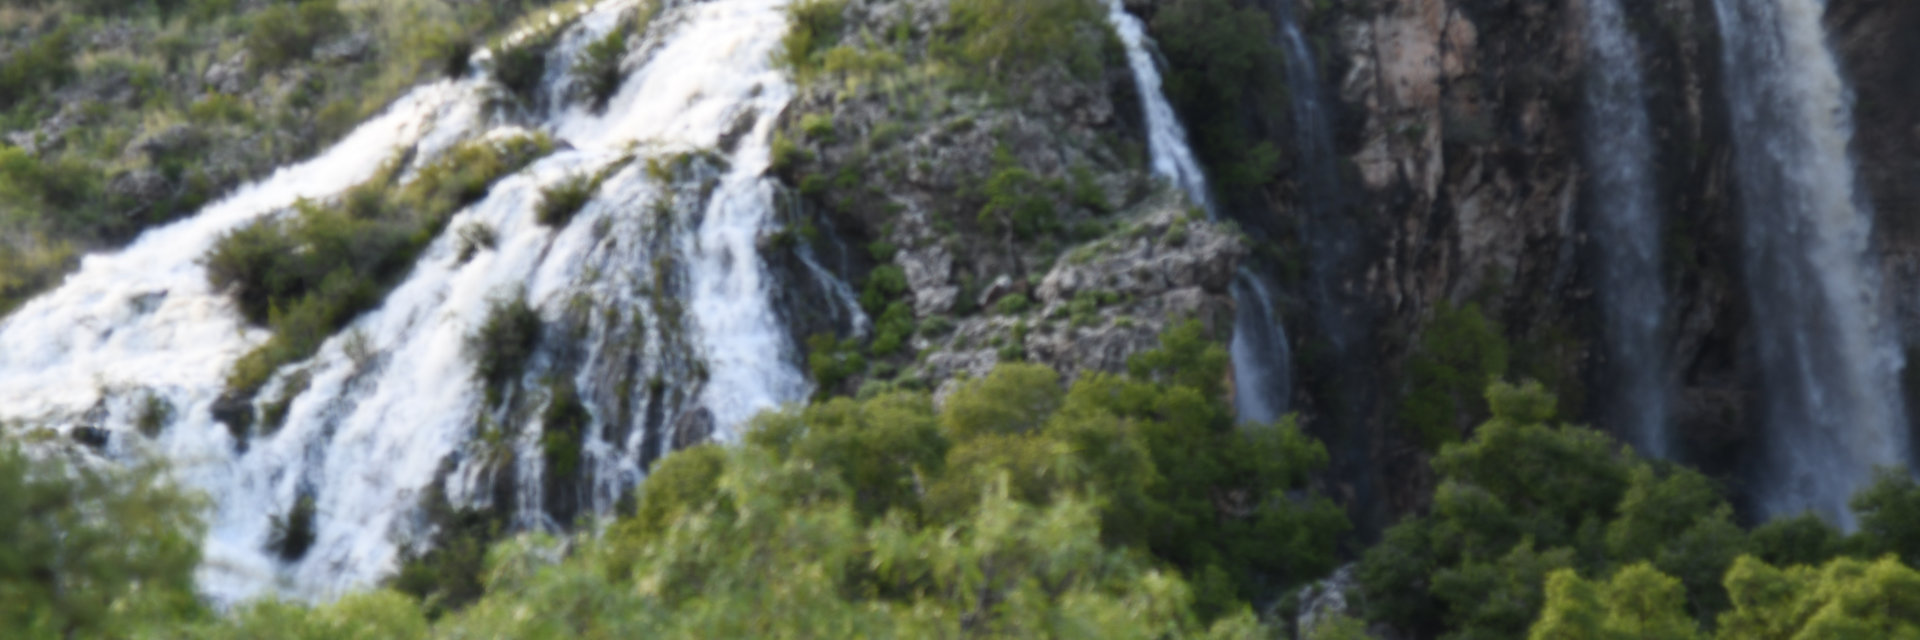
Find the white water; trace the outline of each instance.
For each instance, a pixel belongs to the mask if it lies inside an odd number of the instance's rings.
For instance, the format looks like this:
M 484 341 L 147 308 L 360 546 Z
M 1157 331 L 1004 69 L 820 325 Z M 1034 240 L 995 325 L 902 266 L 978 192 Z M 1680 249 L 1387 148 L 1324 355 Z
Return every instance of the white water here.
M 1598 294 L 1604 317 L 1604 342 L 1609 362 L 1608 383 L 1612 388 L 1603 411 L 1608 423 L 1645 454 L 1661 459 L 1672 456 L 1668 420 L 1668 375 L 1661 323 L 1668 302 L 1660 271 L 1662 221 L 1654 176 L 1655 151 L 1639 55 L 1618 0 L 1589 0 L 1584 28 L 1588 48 L 1585 129 L 1591 233 L 1601 261 L 1601 283 Z
M 1909 463 L 1908 423 L 1897 385 L 1903 357 L 1882 314 L 1878 279 L 1868 257 L 1871 215 L 1855 190 L 1856 180 L 1847 149 L 1852 133 L 1850 96 L 1826 42 L 1819 0 L 1714 0 L 1721 29 L 1741 200 L 1744 211 L 1746 273 L 1763 373 L 1768 465 L 1756 471 L 1759 507 L 1769 516 L 1787 516 L 1811 510 L 1850 529 L 1855 522 L 1845 506 L 1851 494 L 1868 482 L 1873 466 Z
M 600 115 L 558 105 L 536 125 L 572 145 L 497 183 L 486 198 L 459 213 L 380 308 L 358 319 L 305 364 L 312 385 L 292 403 L 284 426 L 238 453 L 231 435 L 209 413 L 231 362 L 267 337 L 244 323 L 224 296 L 209 290 L 199 258 L 222 232 L 282 209 L 301 197 L 325 197 L 366 179 L 389 157 L 416 146 L 416 167 L 457 141 L 505 133 L 484 117 L 485 79 L 440 83 L 417 90 L 320 157 L 242 190 L 186 221 L 150 233 L 120 254 L 89 258 L 80 272 L 0 325 L 0 419 L 58 428 L 97 424 L 115 432 L 110 454 L 158 453 L 171 459 L 184 480 L 214 498 L 201 587 L 217 602 L 231 602 L 269 592 L 320 599 L 373 582 L 394 569 L 402 547 L 424 533 L 416 508 L 424 491 L 445 471 L 446 492 L 456 504 L 488 504 L 500 473 L 518 474 L 514 496 L 523 527 L 547 520 L 538 418 L 547 376 L 570 376 L 594 418 L 583 437 L 587 488 L 579 512 L 603 512 L 641 477 L 642 450 L 658 453 L 666 444 L 647 441 L 648 428 L 703 409 L 712 413 L 720 437 L 757 410 L 806 397 L 807 387 L 783 328 L 768 302 L 769 278 L 754 246 L 771 221 L 772 187 L 764 180 L 771 126 L 792 93 L 768 57 L 784 29 L 783 0 L 720 0 L 681 8 L 655 24 L 673 25 L 642 47 L 652 53 Z M 486 407 L 464 346 L 494 299 L 523 292 L 548 324 L 542 347 L 511 407 Z M 614 172 L 566 229 L 548 229 L 533 221 L 542 188 L 579 173 L 596 172 L 624 159 L 632 147 L 642 159 Z M 642 170 L 648 157 L 713 146 L 743 121 L 752 127 L 722 168 L 695 168 L 674 184 L 660 184 Z M 301 560 L 287 564 L 266 550 L 271 516 L 286 513 L 303 493 L 317 500 L 316 542 Z M 596 6 L 556 48 L 551 58 L 564 61 L 633 3 L 617 0 Z M 136 406 L 149 392 L 169 400 L 179 417 L 153 442 L 133 430 Z M 497 246 L 461 263 L 453 230 L 484 222 L 497 232 Z M 485 462 L 501 452 L 477 439 L 482 421 L 503 427 L 515 461 L 510 469 Z M 655 376 L 667 383 L 659 394 L 645 390 Z M 273 398 L 282 379 L 260 396 Z
M 1235 331 L 1229 346 L 1235 381 L 1235 411 L 1241 420 L 1262 423 L 1272 423 L 1289 411 L 1291 396 L 1291 350 L 1268 287 L 1261 277 L 1245 267 L 1237 272 L 1232 285 L 1232 292 L 1236 305 Z
M 1189 145 L 1186 132 L 1162 90 L 1162 81 L 1155 58 L 1150 51 L 1144 25 L 1139 19 L 1126 11 L 1122 0 L 1109 0 L 1109 21 L 1124 44 L 1131 70 L 1141 97 L 1147 128 L 1150 157 L 1155 173 L 1168 179 L 1190 197 L 1193 203 L 1213 214 L 1213 202 L 1204 174 Z
M 1242 420 L 1266 423 L 1276 420 L 1287 411 L 1290 399 L 1290 348 L 1276 308 L 1259 276 L 1243 268 L 1231 288 L 1237 305 L 1234 336 L 1230 346 L 1236 391 L 1235 411 Z M 1123 42 L 1141 99 L 1146 120 L 1150 155 L 1154 172 L 1170 181 L 1212 217 L 1218 217 L 1205 177 L 1191 150 L 1186 133 L 1161 88 L 1161 78 L 1141 20 L 1126 11 L 1121 0 L 1110 0 L 1109 20 Z

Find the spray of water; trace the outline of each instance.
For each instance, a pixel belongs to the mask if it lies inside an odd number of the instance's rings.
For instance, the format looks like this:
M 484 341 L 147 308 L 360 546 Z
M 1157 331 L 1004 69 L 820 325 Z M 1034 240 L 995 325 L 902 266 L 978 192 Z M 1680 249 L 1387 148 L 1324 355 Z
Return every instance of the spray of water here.
M 215 601 L 230 602 L 267 592 L 324 599 L 392 572 L 404 546 L 424 533 L 416 507 L 436 481 L 455 504 L 484 505 L 500 495 L 489 488 L 508 477 L 521 526 L 548 526 L 552 513 L 605 511 L 643 475 L 643 461 L 665 449 L 670 425 L 705 424 L 724 441 L 734 426 L 761 409 L 806 397 L 807 387 L 785 329 L 768 302 L 772 282 L 755 245 L 772 221 L 774 193 L 765 179 L 771 129 L 792 90 L 768 60 L 785 26 L 782 0 L 720 0 L 677 7 L 643 43 L 646 54 L 602 112 L 569 102 L 561 87 L 580 48 L 608 32 L 635 3 L 615 0 L 595 5 L 570 26 L 550 53 L 545 102 L 531 124 L 563 141 L 560 151 L 497 183 L 486 197 L 455 215 L 448 229 L 486 224 L 499 238 L 492 248 L 464 258 L 454 231 L 433 242 L 380 308 L 357 319 L 310 360 L 283 370 L 262 396 L 278 393 L 297 369 L 309 380 L 276 432 L 257 435 L 243 454 L 210 411 L 232 362 L 268 336 L 244 322 L 224 295 L 209 288 L 199 259 L 225 231 L 283 210 L 300 198 L 326 198 L 370 177 L 385 161 L 411 148 L 416 167 L 459 142 L 504 133 L 488 106 L 493 90 L 485 76 L 422 86 L 315 160 L 282 170 L 177 224 L 151 232 L 119 254 L 90 257 L 77 274 L 0 325 L 0 419 L 42 427 L 100 426 L 116 433 L 107 455 L 162 455 L 172 460 L 182 480 L 214 498 L 201 585 Z M 544 320 L 544 339 L 513 401 L 491 407 L 474 382 L 466 345 L 495 299 L 523 294 Z M 582 433 L 578 491 L 555 491 L 546 476 L 538 413 L 560 380 L 571 381 L 592 417 Z M 606 173 L 590 201 L 565 228 L 545 228 L 533 220 L 544 189 L 574 176 Z M 304 495 L 315 505 L 314 545 L 299 561 L 283 561 L 267 550 L 274 516 L 286 515 Z M 174 407 L 172 422 L 153 440 L 137 434 L 133 422 L 149 397 Z M 666 180 L 644 166 L 703 150 Z

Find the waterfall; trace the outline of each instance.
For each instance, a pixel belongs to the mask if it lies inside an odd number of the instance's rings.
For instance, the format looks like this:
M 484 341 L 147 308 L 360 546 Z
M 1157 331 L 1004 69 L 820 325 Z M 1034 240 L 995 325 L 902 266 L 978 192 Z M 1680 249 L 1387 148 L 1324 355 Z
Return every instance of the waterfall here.
M 1243 267 L 1236 273 L 1232 286 L 1232 294 L 1236 303 L 1235 331 L 1229 348 L 1236 384 L 1235 407 L 1238 416 L 1245 421 L 1271 423 L 1288 412 L 1291 386 L 1291 350 L 1265 280 L 1250 269 Z
M 1728 104 L 1734 136 L 1739 194 L 1744 212 L 1744 264 L 1764 385 L 1761 392 L 1767 455 L 1765 467 L 1757 470 L 1757 505 L 1766 516 L 1790 516 L 1810 509 L 1847 528 L 1855 524 L 1845 505 L 1852 493 L 1868 483 L 1873 466 L 1908 463 L 1907 420 L 1897 384 L 1903 359 L 1880 308 L 1878 277 L 1869 260 L 1870 212 L 1859 194 L 1847 148 L 1852 134 L 1850 97 L 1824 36 L 1820 0 L 1714 0 L 1723 40 Z
M 1129 65 L 1140 95 L 1147 128 L 1149 153 L 1154 173 L 1167 179 L 1189 196 L 1193 203 L 1213 214 L 1213 202 L 1205 176 L 1189 145 L 1186 132 L 1162 90 L 1162 80 L 1142 21 L 1126 11 L 1122 0 L 1109 0 L 1109 20 L 1125 47 Z
M 1284 329 L 1262 277 L 1243 267 L 1236 275 L 1232 289 L 1237 309 L 1230 351 L 1236 388 L 1235 409 L 1241 420 L 1266 423 L 1275 421 L 1288 410 L 1291 385 L 1290 377 L 1291 355 Z M 1129 64 L 1139 90 L 1148 131 L 1149 152 L 1154 172 L 1170 181 L 1213 218 L 1218 216 L 1204 175 L 1188 143 L 1187 135 L 1161 88 L 1161 77 L 1141 21 L 1125 10 L 1122 0 L 1110 0 L 1109 20 L 1125 46 Z
M 454 505 L 483 506 L 510 496 L 521 527 L 551 526 L 556 513 L 607 513 L 669 443 L 668 423 L 727 440 L 734 427 L 761 409 L 805 398 L 809 386 L 797 365 L 797 351 L 769 301 L 773 277 L 757 253 L 757 240 L 773 230 L 774 188 L 765 178 L 772 127 L 793 91 L 769 57 L 786 26 L 782 0 L 717 0 L 672 8 L 646 35 L 625 82 L 601 113 L 570 103 L 553 86 L 530 126 L 562 140 L 559 150 L 495 184 L 485 198 L 458 212 L 380 307 L 356 319 L 309 360 L 283 368 L 261 396 L 291 392 L 282 427 L 255 435 L 243 453 L 211 412 L 232 362 L 268 337 L 208 283 L 199 259 L 225 231 L 284 211 L 300 198 L 325 199 L 369 178 L 390 157 L 410 157 L 417 168 L 456 143 L 513 133 L 488 107 L 496 93 L 482 76 L 422 86 L 316 158 L 241 189 L 189 219 L 148 233 L 121 253 L 88 257 L 77 273 L 0 324 L 0 422 L 60 430 L 92 425 L 113 432 L 106 456 L 163 455 L 182 480 L 213 498 L 200 587 L 218 603 L 269 593 L 316 600 L 368 585 L 395 570 L 402 552 L 431 531 L 417 507 L 436 483 Z M 496 300 L 524 294 L 544 324 L 542 343 L 507 406 L 487 406 L 465 346 Z M 560 382 L 571 382 L 591 417 L 582 434 L 578 491 L 555 490 L 544 478 L 539 414 Z M 612 0 L 587 9 L 549 54 L 548 85 L 563 83 L 581 46 L 604 35 L 635 2 Z M 534 221 L 542 190 L 578 175 L 605 175 L 588 204 L 562 229 Z M 303 497 L 315 506 L 314 544 L 301 559 L 286 562 L 267 550 L 273 516 L 285 517 Z M 173 406 L 171 423 L 152 440 L 134 428 L 139 406 L 152 400 Z M 457 235 L 468 225 L 489 225 L 498 240 L 486 251 L 463 252 Z M 663 179 L 650 163 L 683 167 Z M 504 495 L 490 489 L 504 477 L 516 486 Z
M 1589 56 L 1586 69 L 1585 151 L 1587 156 L 1590 230 L 1600 258 L 1599 300 L 1604 320 L 1604 345 L 1609 365 L 1607 379 L 1612 388 L 1602 412 L 1607 423 L 1644 453 L 1655 458 L 1670 458 L 1672 445 L 1668 427 L 1668 376 L 1661 324 L 1667 301 L 1660 270 L 1662 219 L 1656 202 L 1655 153 L 1640 60 L 1618 0 L 1589 0 L 1584 27 Z

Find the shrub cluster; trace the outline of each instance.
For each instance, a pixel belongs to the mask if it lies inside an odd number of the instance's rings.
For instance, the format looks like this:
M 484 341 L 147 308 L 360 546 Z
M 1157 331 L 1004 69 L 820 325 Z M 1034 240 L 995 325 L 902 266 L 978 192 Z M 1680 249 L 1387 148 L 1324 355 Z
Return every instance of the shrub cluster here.
M 265 219 L 223 235 L 203 260 L 211 286 L 229 292 L 244 315 L 275 330 L 272 339 L 237 362 L 227 381 L 230 393 L 250 399 L 280 366 L 311 356 L 325 340 L 354 317 L 378 303 L 387 288 L 393 286 L 411 267 L 417 255 L 440 231 L 454 212 L 484 196 L 491 183 L 551 151 L 551 142 L 540 136 L 476 142 L 456 147 L 405 184 L 393 185 L 393 170 L 350 190 L 335 204 L 302 203 L 291 217 Z
M 1743 637 L 1744 620 L 1778 614 L 1758 611 L 1753 576 L 1773 570 L 1762 564 L 1812 566 L 1843 556 L 1920 558 L 1920 486 L 1905 472 L 1884 471 L 1878 482 L 1853 500 L 1862 532 L 1848 538 L 1811 515 L 1775 521 L 1748 532 L 1736 525 L 1722 488 L 1692 469 L 1640 459 L 1599 432 L 1576 426 L 1550 426 L 1557 402 L 1535 382 L 1524 386 L 1494 384 L 1485 395 L 1493 415 L 1468 442 L 1445 444 L 1431 463 L 1441 479 L 1430 514 L 1398 524 L 1364 557 L 1359 574 L 1369 617 L 1424 637 L 1522 637 L 1532 628 L 1537 637 L 1612 637 L 1538 634 L 1599 630 L 1601 616 L 1575 623 L 1568 608 L 1622 607 L 1629 604 L 1577 579 L 1576 575 L 1613 576 L 1611 588 L 1658 605 L 1647 620 L 1684 629 L 1687 633 L 1646 637 L 1685 637 L 1717 621 L 1724 637 Z

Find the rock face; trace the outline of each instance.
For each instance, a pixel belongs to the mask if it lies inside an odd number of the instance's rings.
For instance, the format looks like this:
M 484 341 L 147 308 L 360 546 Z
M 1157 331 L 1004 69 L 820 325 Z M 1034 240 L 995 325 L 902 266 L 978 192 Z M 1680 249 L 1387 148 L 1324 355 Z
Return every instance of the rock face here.
M 1049 365 L 1070 380 L 1087 371 L 1124 373 L 1131 355 L 1158 347 L 1158 337 L 1169 325 L 1189 319 L 1199 319 L 1212 335 L 1225 339 L 1233 327 L 1233 302 L 1228 290 L 1232 275 L 1247 250 L 1242 237 L 1220 224 L 1191 219 L 1188 209 L 1169 201 L 1147 204 L 1121 232 L 1070 250 L 1034 290 L 1030 312 L 982 315 L 960 319 L 950 335 L 920 338 L 914 346 L 927 352 L 923 377 L 944 398 L 958 376 L 983 376 L 1002 360 L 1021 360 Z
M 828 390 L 852 391 L 867 383 L 946 389 L 957 375 L 983 375 L 1003 360 L 1048 363 L 1070 379 L 1086 370 L 1123 371 L 1131 354 L 1158 346 L 1158 334 L 1175 321 L 1197 317 L 1225 341 L 1231 325 L 1229 281 L 1248 245 L 1235 232 L 1205 221 L 1167 188 L 1153 182 L 1143 160 L 1140 103 L 1123 55 L 1110 50 L 1098 69 L 1073 69 L 1058 63 L 1013 70 L 954 70 L 935 48 L 948 6 L 943 1 L 883 2 L 852 0 L 844 10 L 843 46 L 899 58 L 872 73 L 817 70 L 782 119 L 774 170 L 796 195 L 788 217 L 795 234 L 773 258 L 793 291 L 809 291 L 783 306 L 801 341 L 824 332 L 859 342 L 862 368 Z M 820 311 L 823 298 L 857 298 L 870 322 L 865 326 Z M 1119 46 L 1100 37 L 1107 24 L 1093 21 L 1081 30 L 1099 47 Z M 833 271 L 845 284 L 820 283 L 819 271 Z M 861 32 L 891 34 L 884 44 L 860 37 Z
M 1438 304 L 1479 304 L 1513 345 L 1509 377 L 1540 378 L 1562 394 L 1562 415 L 1577 422 L 1592 418 L 1604 393 L 1595 304 L 1596 254 L 1584 231 L 1598 212 L 1584 192 L 1580 122 L 1585 64 L 1581 0 L 1351 0 L 1300 7 L 1307 32 L 1329 38 L 1322 63 L 1339 98 L 1336 143 L 1347 170 L 1365 268 L 1333 277 L 1370 307 L 1367 332 L 1375 341 L 1371 379 L 1398 382 Z M 1754 356 L 1740 271 L 1739 210 L 1730 182 L 1731 153 L 1715 13 L 1707 0 L 1626 0 L 1644 66 L 1658 156 L 1660 205 L 1666 216 L 1663 271 L 1671 302 L 1666 314 L 1668 362 L 1672 362 L 1680 456 L 1711 471 L 1733 475 L 1753 449 Z M 1865 192 L 1872 200 L 1888 292 L 1907 344 L 1920 344 L 1920 273 L 1920 153 L 1920 78 L 1904 68 L 1920 51 L 1920 10 L 1911 3 L 1837 0 L 1828 6 L 1828 31 L 1857 93 L 1855 151 Z M 1388 387 L 1372 411 L 1355 421 L 1331 416 L 1307 366 L 1305 422 L 1324 438 L 1356 429 L 1366 432 L 1366 457 L 1393 512 L 1417 509 L 1430 489 L 1422 451 L 1397 429 L 1391 409 L 1404 389 Z M 1284 184 L 1299 177 L 1284 176 L 1268 190 L 1269 216 L 1299 226 L 1309 211 Z M 1303 320 L 1288 327 L 1300 350 L 1329 340 L 1325 328 Z
M 1373 379 L 1402 380 L 1403 368 L 1439 304 L 1479 304 L 1513 344 L 1509 376 L 1539 378 L 1562 393 L 1562 413 L 1575 421 L 1594 414 L 1589 386 L 1603 384 L 1592 290 L 1596 256 L 1583 231 L 1596 212 L 1583 193 L 1580 116 L 1585 58 L 1580 0 L 1390 0 L 1383 2 L 1341 2 L 1311 15 L 1309 31 L 1332 34 L 1329 61 L 1340 102 L 1339 152 L 1349 163 L 1364 269 L 1336 277 L 1372 310 Z M 1711 3 L 1690 0 L 1628 0 L 1626 11 L 1662 28 L 1638 30 L 1659 150 L 1661 205 L 1667 215 L 1665 281 L 1675 303 L 1668 310 L 1669 356 L 1679 376 L 1678 420 L 1690 457 L 1725 470 L 1749 438 L 1740 414 L 1745 405 L 1743 337 L 1745 309 L 1733 267 L 1738 264 L 1735 218 L 1726 177 L 1729 149 L 1718 88 L 1718 54 Z M 1429 489 L 1422 450 L 1396 428 L 1392 409 L 1403 389 L 1389 386 L 1359 424 L 1330 425 L 1331 416 L 1306 416 L 1319 434 L 1364 429 L 1369 464 L 1384 489 L 1380 497 L 1396 512 L 1417 508 Z M 1308 210 L 1277 189 L 1272 215 L 1286 221 Z M 1299 342 L 1326 341 L 1326 328 L 1303 322 L 1294 333 Z

